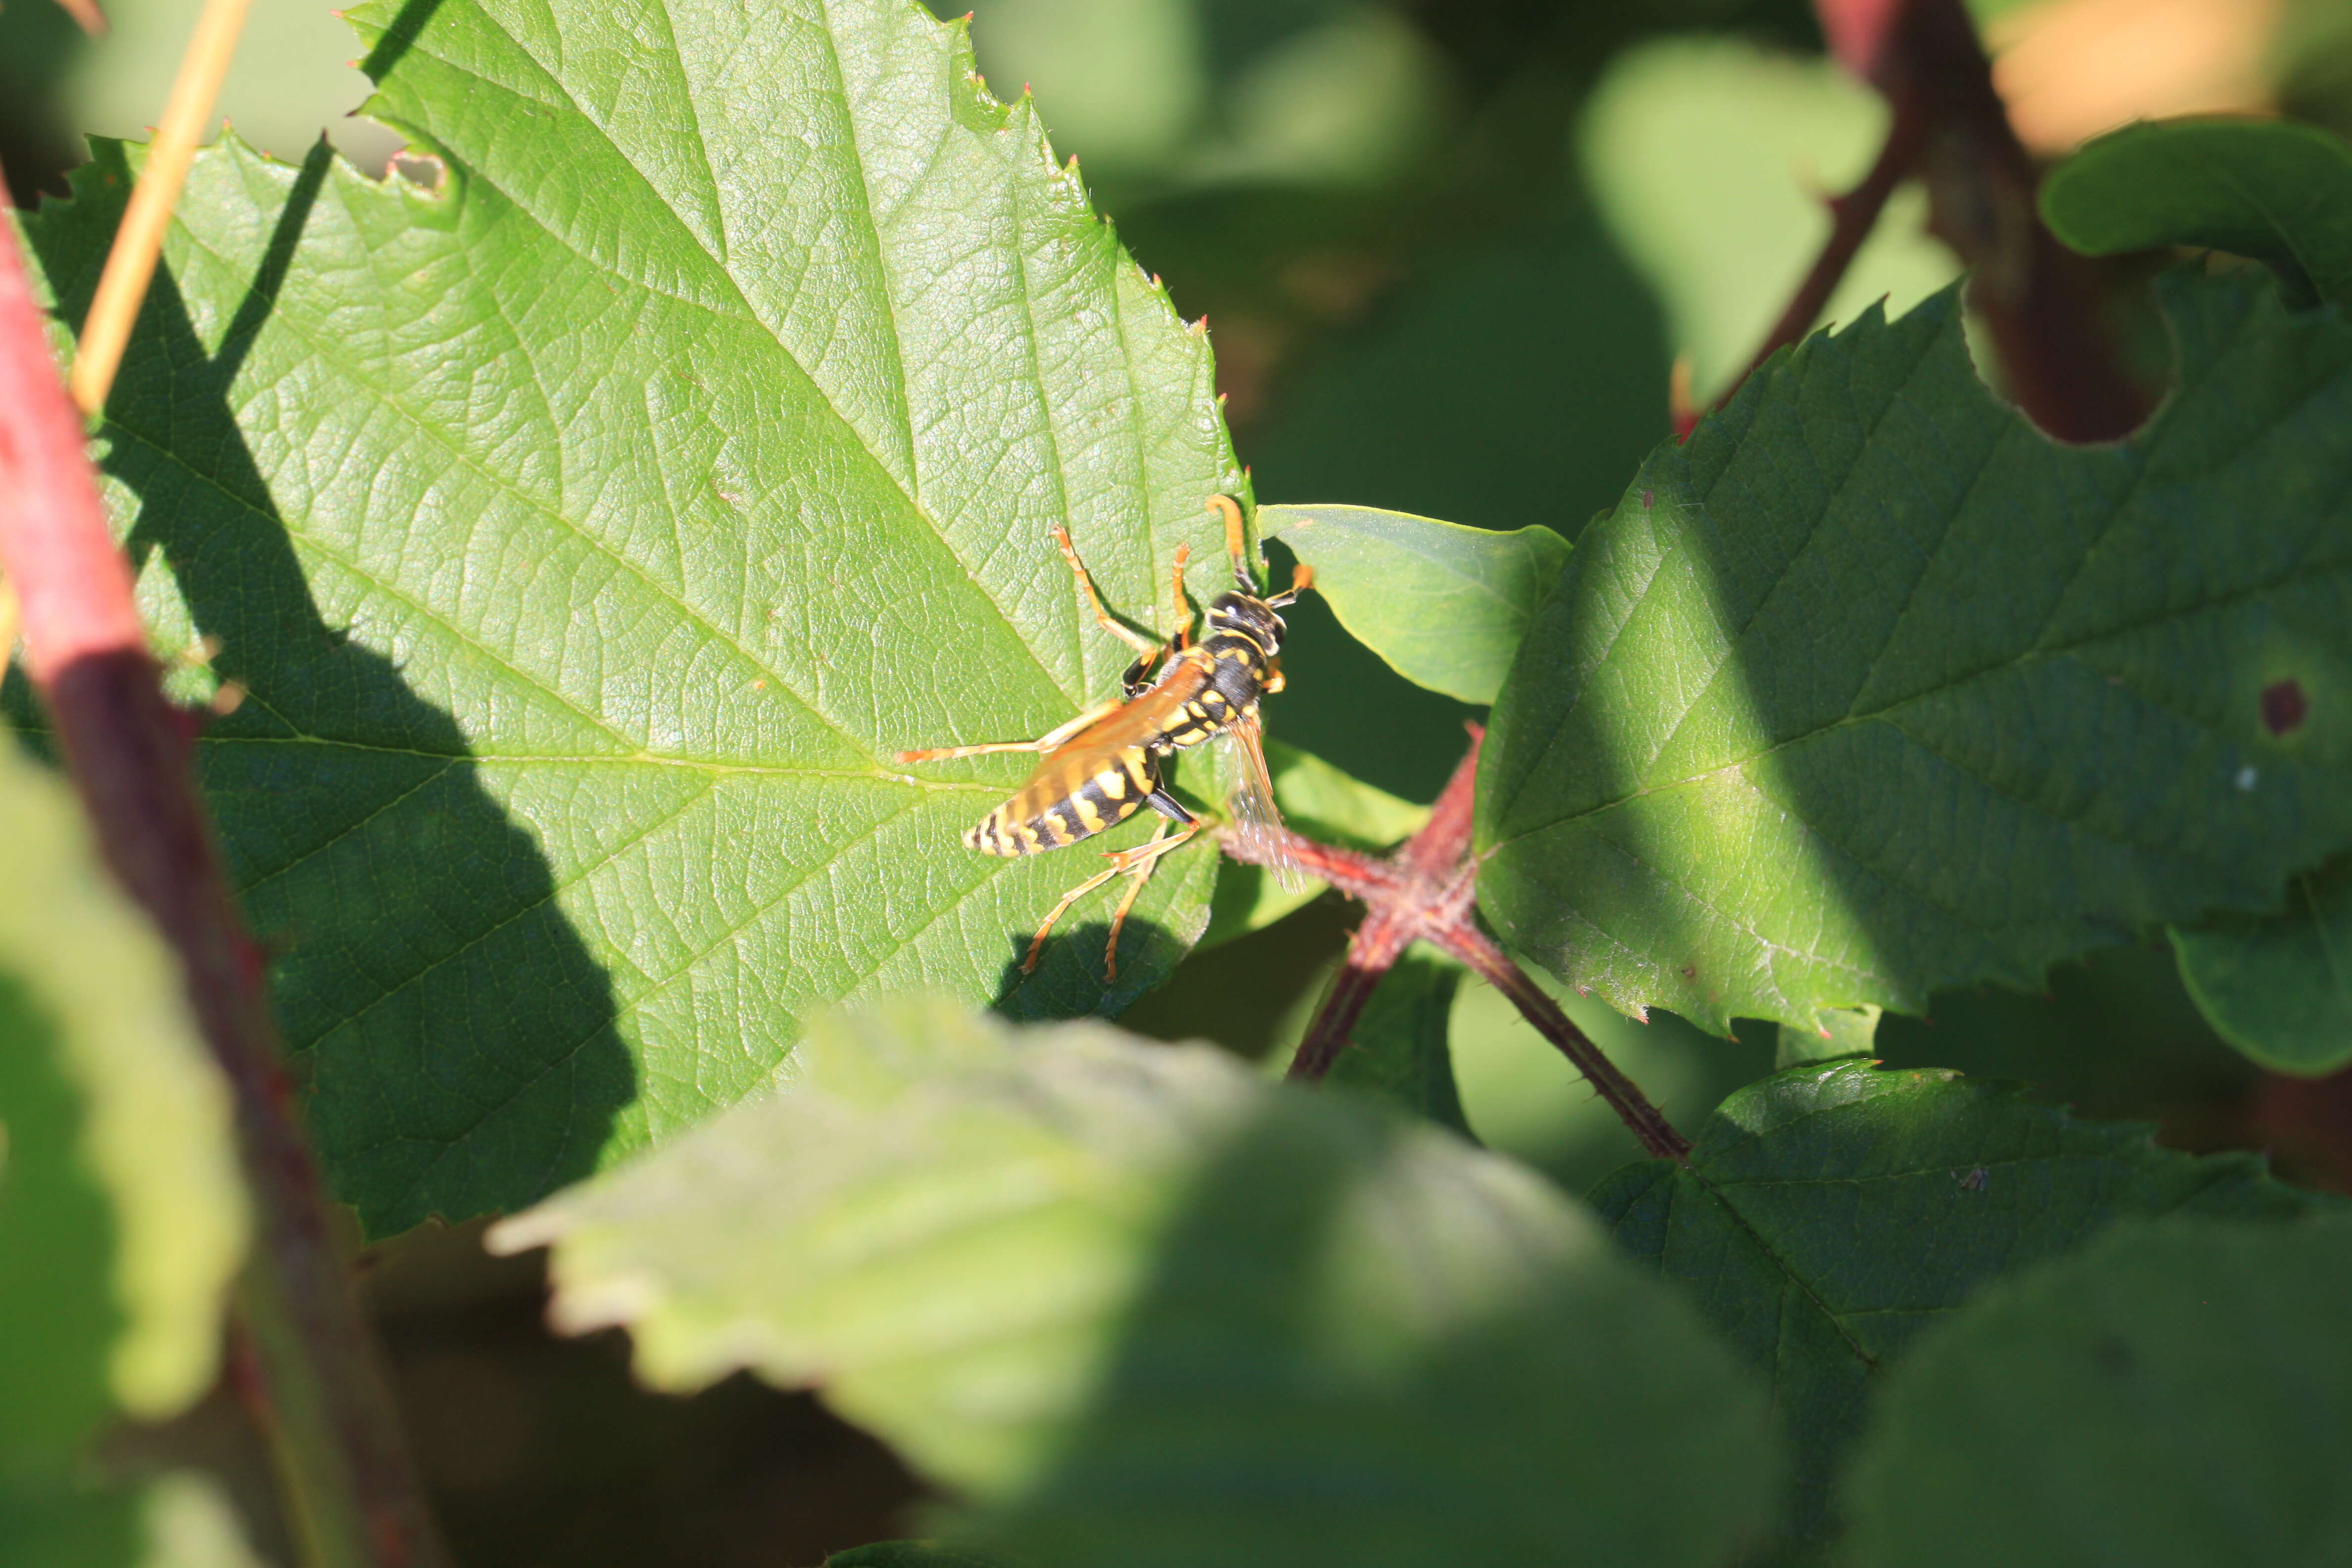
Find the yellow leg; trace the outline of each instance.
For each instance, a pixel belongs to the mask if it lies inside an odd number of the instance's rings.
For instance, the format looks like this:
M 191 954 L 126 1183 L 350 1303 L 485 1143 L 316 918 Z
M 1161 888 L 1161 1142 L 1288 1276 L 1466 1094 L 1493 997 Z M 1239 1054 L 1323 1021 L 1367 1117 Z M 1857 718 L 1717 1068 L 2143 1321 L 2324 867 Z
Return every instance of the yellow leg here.
M 1111 924 L 1106 958 L 1106 980 L 1115 980 L 1117 942 L 1124 921 L 1160 858 L 1186 842 L 1200 828 L 1198 821 L 1188 824 L 1173 837 L 1168 837 L 1169 822 L 1163 817 L 1150 840 L 1140 846 L 1109 855 L 1110 866 L 1066 892 L 1042 921 L 1022 962 L 1021 973 L 1033 973 L 1054 924 L 1077 901 L 1119 875 L 1133 875 L 1136 884 L 1120 900 Z
M 1187 646 L 1192 614 L 1184 585 L 1184 575 L 1190 554 L 1189 544 L 1180 543 L 1174 555 L 1171 574 L 1171 594 L 1174 616 L 1167 646 L 1179 652 Z
M 1089 574 L 1077 554 L 1066 529 L 1056 524 L 1051 532 L 1073 574 L 1083 600 L 1090 609 L 1098 625 L 1124 641 L 1139 655 L 1148 658 L 1157 654 L 1161 645 L 1112 617 L 1102 605 Z
M 1236 579 L 1248 592 L 1255 593 L 1254 581 L 1248 569 L 1243 515 L 1238 502 L 1229 496 L 1221 494 L 1209 498 L 1206 510 L 1223 514 L 1227 550 Z
M 1124 707 L 1125 699 L 1112 699 L 1097 704 L 1037 740 L 1014 742 L 1001 742 L 908 751 L 896 754 L 900 763 L 935 761 L 1007 752 L 1044 752 L 1055 750 L 1096 722 Z

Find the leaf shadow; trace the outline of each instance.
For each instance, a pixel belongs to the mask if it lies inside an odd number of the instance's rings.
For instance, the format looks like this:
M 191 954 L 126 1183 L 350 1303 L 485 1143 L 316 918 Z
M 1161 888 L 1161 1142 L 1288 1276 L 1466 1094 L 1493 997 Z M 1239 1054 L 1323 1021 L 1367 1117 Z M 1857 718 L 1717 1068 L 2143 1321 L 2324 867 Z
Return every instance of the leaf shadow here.
M 198 749 L 201 777 L 237 896 L 257 934 L 273 952 L 272 1002 L 308 1090 L 307 1114 L 337 1195 L 356 1205 L 372 1234 L 520 1206 L 589 1173 L 638 1087 L 610 980 L 561 908 L 548 859 L 492 792 L 454 713 L 415 690 L 394 658 L 356 641 L 321 611 L 289 529 L 238 426 L 237 402 L 276 401 L 283 416 L 299 419 L 300 382 L 237 389 L 236 377 L 274 305 L 334 156 L 323 139 L 302 163 L 257 270 L 226 330 L 208 353 L 168 265 L 158 268 L 106 416 L 104 472 L 139 499 L 128 550 L 144 576 L 159 551 L 198 634 L 217 648 L 214 668 L 245 689 L 241 706 L 208 725 Z M 29 231 L 66 321 L 81 320 L 129 178 L 120 144 L 98 144 L 100 177 Z M 339 576 L 324 559 L 309 563 L 322 586 Z M 169 430 L 145 427 L 168 410 Z M 184 454 L 209 454 L 200 470 Z
M 1762 1436 L 1751 1414 L 1725 1415 L 1722 1383 L 1702 1373 L 1659 1381 L 1656 1343 L 1642 1326 L 1649 1297 L 1622 1289 L 1614 1252 L 1596 1244 L 1571 1259 L 1538 1247 L 1490 1277 L 1475 1258 L 1516 1221 L 1442 1178 L 1407 1117 L 1346 1114 L 1285 1090 L 1218 1137 L 1170 1208 L 1083 1402 L 1030 1480 L 1000 1503 L 934 1508 L 925 1523 L 1043 1565 L 1115 1560 L 1137 1568 L 1189 1563 L 1437 1562 L 1439 1543 L 1459 1562 L 1557 1561 L 1559 1542 L 1584 1533 L 1582 1561 L 1623 1563 L 1722 1560 L 1704 1548 L 1754 1524 L 1763 1488 L 1733 1480 L 1725 1494 L 1658 1508 L 1657 1456 L 1682 1448 L 1701 1468 Z

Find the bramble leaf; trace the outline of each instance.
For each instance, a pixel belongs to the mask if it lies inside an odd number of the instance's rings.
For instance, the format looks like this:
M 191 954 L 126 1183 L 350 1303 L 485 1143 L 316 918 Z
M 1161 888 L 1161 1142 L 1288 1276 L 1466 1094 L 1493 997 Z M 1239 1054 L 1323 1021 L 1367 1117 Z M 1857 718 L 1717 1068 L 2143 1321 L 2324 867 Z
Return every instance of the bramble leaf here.
M 1464 973 L 1457 963 L 1410 951 L 1386 971 L 1351 1032 L 1349 1043 L 1333 1062 L 1325 1079 L 1382 1097 L 1411 1113 L 1472 1138 L 1459 1094 L 1449 1046 L 1450 1019 Z
M 2050 172 L 2039 193 L 2042 214 L 2058 237 L 2078 252 L 2104 256 L 2169 246 L 2209 247 L 2259 258 L 2278 268 L 2294 302 L 2352 301 L 2352 145 L 2318 127 L 2279 121 L 2192 118 L 2132 125 L 2091 142 Z
M 2015 1087 L 1937 1071 L 1885 1071 L 1850 1061 L 1790 1068 L 1733 1094 L 1703 1128 L 1687 1167 L 1659 1160 L 1625 1167 L 1595 1188 L 1591 1201 L 1629 1252 L 1682 1285 L 1704 1315 L 1749 1363 L 1772 1377 L 1775 1405 L 1797 1459 L 1790 1539 L 1817 1544 L 1835 1528 L 1829 1491 L 1881 1374 L 1927 1324 L 1960 1308 L 1994 1278 L 2078 1248 L 2090 1236 L 2125 1215 L 2287 1216 L 2317 1202 L 2267 1177 L 2251 1154 L 2193 1157 L 2157 1148 L 2143 1125 L 2088 1122 L 2024 1100 Z
M 101 868 L 71 792 L 0 732 L 0 1484 L 23 1475 L 65 1476 L 100 1426 L 119 1414 L 153 1420 L 175 1414 L 207 1389 L 215 1374 L 226 1289 L 245 1250 L 247 1216 L 227 1090 L 190 1016 L 176 960 Z
M 1588 1215 L 1524 1169 L 1350 1097 L 1301 1093 L 1209 1047 L 1150 1045 L 1091 1023 L 1018 1029 L 940 1004 L 902 1003 L 814 1025 L 790 1086 L 499 1226 L 494 1246 L 554 1245 L 555 1318 L 568 1329 L 628 1325 L 641 1376 L 659 1388 L 695 1388 L 743 1365 L 779 1384 L 807 1385 L 970 1503 L 962 1530 L 1039 1568 L 1113 1561 L 1139 1567 L 1348 1568 L 1549 1561 L 1571 1540 L 1580 1563 L 1717 1564 L 1756 1523 L 1774 1470 L 1760 1398 L 1678 1301 L 1625 1264 Z
M 1258 519 L 1268 538 L 1277 537 L 1317 574 L 1315 585 L 1348 631 L 1406 678 L 1427 689 L 1475 704 L 1492 703 L 1527 626 L 1571 554 L 1566 539 L 1539 524 L 1503 533 L 1359 506 L 1266 506 Z
M 2284 1226 L 2179 1222 L 2120 1227 L 2079 1256 L 1997 1289 L 1967 1314 L 1927 1336 L 1887 1384 L 1846 1489 L 1855 1518 L 1850 1560 L 1860 1568 L 1948 1568 L 2011 1561 L 2063 1568 L 2128 1563 L 2138 1568 L 2229 1568 L 2246 1563 L 2326 1565 L 2352 1554 L 2352 1494 L 2341 1482 L 2352 1460 L 2352 1358 L 2344 1354 L 2344 1303 L 2352 1297 L 2352 1218 L 2340 1214 Z
M 322 156 L 289 170 L 231 144 L 199 158 L 103 432 L 107 466 L 157 622 L 176 643 L 205 633 L 247 700 L 205 735 L 205 777 L 250 917 L 278 952 L 276 1002 L 313 1089 L 309 1113 L 338 1191 L 377 1232 L 520 1205 L 775 1080 L 812 1007 L 917 985 L 1025 1015 L 1114 1010 L 1162 976 L 1204 924 L 1217 856 L 1205 845 L 1171 858 L 1137 906 L 1115 988 L 1104 983 L 1102 928 L 1117 889 L 1074 912 L 1033 979 L 1015 964 L 1060 892 L 1100 867 L 1096 847 L 1007 863 L 963 849 L 961 834 L 1024 778 L 1033 756 L 900 765 L 900 749 L 1034 737 L 1111 693 L 1132 653 L 1084 615 L 1047 529 L 1066 522 L 1113 609 L 1150 629 L 1169 619 L 1168 561 L 1189 542 L 1201 601 L 1230 579 L 1209 495 L 1246 492 L 1213 402 L 1210 354 L 1088 208 L 1076 172 L 1055 166 L 1031 104 L 1000 105 L 976 79 L 965 34 L 902 0 L 792 0 L 751 10 L 699 0 L 409 6 L 377 0 L 355 12 L 381 90 L 367 110 L 441 161 L 438 192 L 368 181 Z M 128 173 L 118 152 L 25 226 L 68 321 L 83 310 Z
M 1590 529 L 1528 636 L 1496 709 L 1479 779 L 1480 904 L 1505 939 L 1624 1010 L 1659 1004 L 1720 1032 L 1736 1015 L 1812 1026 L 1822 1010 L 1873 1003 L 1916 1013 L 1935 988 L 1987 980 L 2032 988 L 2055 961 L 2211 910 L 2276 910 L 2287 877 L 2352 844 L 2352 329 L 2326 311 L 2290 315 L 2258 279 L 2173 280 L 2163 295 L 2179 346 L 2179 387 L 2143 432 L 2112 448 L 2053 445 L 1984 389 L 1970 367 L 1951 292 L 1890 324 L 1874 317 L 1777 361 L 1683 445 L 1654 453 L 1613 513 Z M 2291 727 L 2268 694 L 2292 679 L 2302 695 Z
M 2216 1032 L 2247 1057 L 2273 1070 L 2305 1076 L 2327 1075 L 2352 1061 L 2352 858 L 2343 858 L 2318 870 L 2290 879 L 2287 910 L 2272 916 L 2225 916 L 2194 928 L 2172 927 L 2170 935 L 2188 992 Z
M 13 1568 L 264 1568 L 263 1560 L 253 1552 L 233 1506 L 215 1478 L 195 1468 L 170 1471 L 126 1487 L 107 1489 L 61 1482 L 34 1490 L 0 1485 L 0 1559 Z

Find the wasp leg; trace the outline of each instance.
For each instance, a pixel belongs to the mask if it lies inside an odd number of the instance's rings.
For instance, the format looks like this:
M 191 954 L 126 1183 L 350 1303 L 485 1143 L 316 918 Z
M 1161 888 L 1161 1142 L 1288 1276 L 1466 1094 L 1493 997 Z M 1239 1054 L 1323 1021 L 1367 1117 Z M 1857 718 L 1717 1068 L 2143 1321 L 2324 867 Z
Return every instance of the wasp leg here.
M 1001 742 L 908 751 L 897 753 L 897 760 L 902 763 L 935 761 L 989 754 L 1026 752 L 1045 752 L 1057 748 L 1091 725 L 1125 706 L 1126 699 L 1116 699 L 1098 703 L 1037 740 L 1013 742 Z
M 1106 956 L 1106 980 L 1116 979 L 1116 953 L 1119 931 L 1141 888 L 1160 858 L 1182 845 L 1200 828 L 1199 821 L 1189 818 L 1173 837 L 1167 836 L 1171 822 L 1162 820 L 1151 839 L 1139 846 L 1109 855 L 1110 866 L 1066 892 L 1042 921 L 1023 960 L 1021 971 L 1024 975 L 1034 972 L 1053 926 L 1076 901 L 1120 875 L 1133 876 L 1136 885 L 1122 898 L 1112 921 Z
M 1248 569 L 1243 512 L 1238 503 L 1233 497 L 1221 494 L 1209 498 L 1207 510 L 1220 513 L 1223 521 L 1227 549 L 1235 579 L 1244 593 L 1255 597 L 1259 591 Z
M 1097 624 L 1131 647 L 1146 664 L 1157 658 L 1163 645 L 1111 616 L 1102 605 L 1089 574 L 1077 554 L 1066 529 L 1057 524 L 1052 529 L 1052 534 L 1075 578 L 1082 598 L 1091 610 Z
M 1174 616 L 1167 645 L 1172 651 L 1181 652 L 1188 645 L 1192 611 L 1185 592 L 1184 575 L 1190 554 L 1189 544 L 1180 543 L 1174 555 L 1171 572 L 1171 590 Z

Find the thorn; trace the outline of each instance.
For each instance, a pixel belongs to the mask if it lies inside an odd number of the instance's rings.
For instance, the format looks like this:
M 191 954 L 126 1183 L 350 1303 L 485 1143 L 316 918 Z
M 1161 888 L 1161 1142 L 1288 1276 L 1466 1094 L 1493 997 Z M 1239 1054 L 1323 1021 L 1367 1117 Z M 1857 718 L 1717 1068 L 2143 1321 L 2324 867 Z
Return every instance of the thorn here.
M 1690 354 L 1686 351 L 1675 357 L 1670 377 L 1669 402 L 1672 418 L 1678 442 L 1686 438 L 1698 423 L 1702 412 L 1696 405 L 1693 397 L 1694 363 Z

